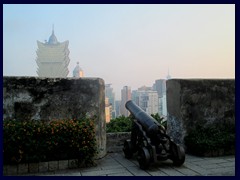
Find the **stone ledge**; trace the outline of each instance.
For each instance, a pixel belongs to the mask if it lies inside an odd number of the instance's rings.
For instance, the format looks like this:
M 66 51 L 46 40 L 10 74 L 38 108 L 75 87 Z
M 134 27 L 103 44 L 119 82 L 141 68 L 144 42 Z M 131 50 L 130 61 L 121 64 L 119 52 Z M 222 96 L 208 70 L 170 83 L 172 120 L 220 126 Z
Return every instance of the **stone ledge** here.
M 108 153 L 119 152 L 121 152 L 124 144 L 124 142 L 126 139 L 130 139 L 131 137 L 131 132 L 119 132 L 115 133 L 106 133 L 107 138 L 107 142 L 105 143 L 107 143 L 106 148 Z
M 33 163 L 29 163 L 14 165 L 4 165 L 3 168 L 3 175 L 6 176 L 18 175 L 22 175 L 30 173 L 30 174 L 33 173 L 52 172 L 53 171 L 60 170 L 76 168 L 78 167 L 78 160 L 76 159 L 72 159 L 70 160 L 65 160 L 53 161 L 45 162 Z

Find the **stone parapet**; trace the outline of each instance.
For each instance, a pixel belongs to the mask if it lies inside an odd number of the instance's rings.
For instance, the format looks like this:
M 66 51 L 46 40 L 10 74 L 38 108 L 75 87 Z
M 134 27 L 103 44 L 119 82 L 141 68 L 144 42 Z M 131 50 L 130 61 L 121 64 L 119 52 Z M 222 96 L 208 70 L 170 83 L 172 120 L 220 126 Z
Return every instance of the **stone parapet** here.
M 220 125 L 226 125 L 230 126 L 235 127 L 235 79 L 171 79 L 166 82 L 167 92 L 167 110 L 168 112 L 167 129 L 168 134 L 173 138 L 175 142 L 184 145 L 184 137 L 187 136 L 190 131 L 194 130 L 198 126 L 204 127 L 208 127 L 212 126 L 217 127 Z
M 123 147 L 124 143 L 124 141 L 131 138 L 131 132 L 118 132 L 116 133 L 107 133 L 107 143 L 106 148 L 107 146 L 107 152 L 110 153 L 122 152 Z
M 106 142 L 105 119 L 105 88 L 104 81 L 99 78 L 50 78 L 28 77 L 3 77 L 3 119 L 27 120 L 38 120 L 47 121 L 61 119 L 79 119 L 87 115 L 87 117 L 95 119 L 95 127 L 98 152 L 99 152 L 96 158 L 100 158 L 106 155 Z

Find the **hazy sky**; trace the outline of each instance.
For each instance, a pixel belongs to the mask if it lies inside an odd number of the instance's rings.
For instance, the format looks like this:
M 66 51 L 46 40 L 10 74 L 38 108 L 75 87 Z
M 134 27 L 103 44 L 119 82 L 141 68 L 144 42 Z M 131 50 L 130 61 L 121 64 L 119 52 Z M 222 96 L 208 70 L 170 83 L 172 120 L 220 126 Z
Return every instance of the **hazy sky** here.
M 165 79 L 169 69 L 172 78 L 235 78 L 235 5 L 228 4 L 218 5 L 214 4 L 202 5 L 172 5 L 158 4 L 152 5 L 148 4 L 140 5 L 66 5 L 26 5 L 22 4 L 16 5 L 9 5 L 3 5 L 3 76 L 37 76 L 36 72 L 37 68 L 36 60 L 37 40 L 43 42 L 50 37 L 52 30 L 52 24 L 54 24 L 55 35 L 60 43 L 69 39 L 70 60 L 68 77 L 72 77 L 72 72 L 78 60 L 86 77 L 99 77 L 104 79 L 105 83 L 111 83 L 119 99 L 120 90 L 123 86 L 128 85 L 134 90 L 143 85 L 152 86 L 156 79 Z

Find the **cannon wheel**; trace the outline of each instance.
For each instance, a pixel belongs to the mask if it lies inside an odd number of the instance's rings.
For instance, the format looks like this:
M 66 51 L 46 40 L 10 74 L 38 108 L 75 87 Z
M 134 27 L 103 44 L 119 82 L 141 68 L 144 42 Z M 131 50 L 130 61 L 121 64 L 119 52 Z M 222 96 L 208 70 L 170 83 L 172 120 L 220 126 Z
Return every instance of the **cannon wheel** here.
M 177 166 L 181 166 L 185 161 L 185 151 L 183 147 L 175 144 L 175 145 L 172 146 L 172 151 L 173 155 L 172 160 L 174 165 Z
M 149 168 L 150 162 L 150 154 L 147 148 L 145 147 L 141 148 L 138 152 L 138 154 L 137 159 L 140 166 L 140 168 L 144 170 Z
M 132 158 L 133 154 L 133 153 L 132 149 L 133 151 L 131 140 L 126 140 L 125 139 L 124 146 L 123 150 L 125 155 L 125 158 L 129 159 Z

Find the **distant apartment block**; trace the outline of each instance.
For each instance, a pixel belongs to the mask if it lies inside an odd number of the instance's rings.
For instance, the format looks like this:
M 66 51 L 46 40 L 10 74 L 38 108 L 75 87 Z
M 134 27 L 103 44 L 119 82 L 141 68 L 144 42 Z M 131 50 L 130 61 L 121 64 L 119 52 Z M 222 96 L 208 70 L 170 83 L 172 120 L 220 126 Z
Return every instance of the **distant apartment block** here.
M 110 105 L 111 105 L 112 109 L 111 112 L 111 116 L 113 119 L 116 118 L 116 114 L 115 99 L 115 93 L 113 91 L 113 87 L 112 89 L 111 84 L 105 84 L 105 97 L 107 97 Z
M 125 105 L 128 100 L 131 100 L 131 88 L 127 86 L 126 87 L 125 85 L 121 91 L 121 103 L 120 110 L 120 114 L 126 117 L 130 115 L 129 111 L 125 108 Z
M 167 92 L 163 93 L 163 96 L 159 98 L 159 104 L 160 102 L 159 110 L 159 114 L 164 117 L 167 117 L 167 102 L 166 97 L 166 93 Z
M 134 101 L 139 107 L 139 95 L 138 90 L 133 90 L 131 95 L 132 97 L 132 101 Z
M 157 91 L 159 97 L 162 97 L 164 95 L 162 94 L 166 92 L 166 80 L 164 79 L 158 79 L 160 80 L 155 80 L 154 89 L 155 90 Z
M 166 79 L 161 79 L 155 80 L 155 84 L 153 86 L 154 90 L 156 90 L 158 94 L 159 98 L 159 111 L 158 109 L 160 116 L 161 116 L 166 118 L 167 116 L 167 107 L 166 90 L 166 81 L 169 79 L 171 79 L 171 77 L 169 73 L 169 69 L 168 71 L 168 75 L 167 73 Z
M 120 110 L 121 104 L 121 100 L 117 100 L 115 101 L 115 105 L 116 117 L 122 116 L 121 115 Z
M 159 107 L 159 100 L 157 91 L 155 91 L 148 89 L 142 90 L 140 87 L 139 89 L 141 90 L 133 91 L 133 94 L 132 94 L 134 97 L 133 101 L 140 107 L 149 115 L 158 113 Z
M 105 116 L 107 124 L 108 123 L 108 121 L 109 123 L 112 118 L 111 114 L 112 108 L 111 104 L 109 103 L 109 99 L 107 98 L 105 98 Z

